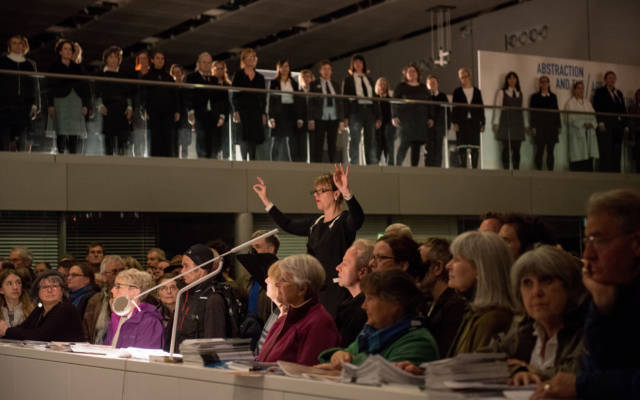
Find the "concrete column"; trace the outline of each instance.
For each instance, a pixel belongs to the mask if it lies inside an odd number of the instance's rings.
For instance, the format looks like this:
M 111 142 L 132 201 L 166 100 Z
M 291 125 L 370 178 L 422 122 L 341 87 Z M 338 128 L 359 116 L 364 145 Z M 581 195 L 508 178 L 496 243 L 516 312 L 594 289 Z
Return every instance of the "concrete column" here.
M 235 216 L 235 245 L 238 245 L 249 240 L 254 230 L 253 227 L 253 213 L 236 213 Z M 236 261 L 235 270 L 236 281 L 243 275 L 247 275 L 246 270 Z

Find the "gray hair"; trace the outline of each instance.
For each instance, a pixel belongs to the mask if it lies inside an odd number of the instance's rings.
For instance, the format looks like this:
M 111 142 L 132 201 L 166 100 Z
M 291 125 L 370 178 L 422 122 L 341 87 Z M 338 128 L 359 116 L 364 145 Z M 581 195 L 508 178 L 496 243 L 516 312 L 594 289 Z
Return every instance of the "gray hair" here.
M 28 260 L 28 265 L 32 264 L 33 258 L 31 251 L 26 247 L 15 247 L 10 251 L 16 251 L 22 259 L 24 259 Z
M 581 263 L 577 258 L 564 251 L 549 245 L 542 245 L 521 255 L 514 264 L 511 270 L 511 285 L 514 301 L 516 305 L 520 310 L 524 311 L 520 287 L 522 279 L 527 276 L 533 276 L 538 278 L 547 277 L 559 280 L 567 292 L 567 303 L 564 315 L 578 308 L 583 302 L 586 295 L 586 291 L 582 282 Z
M 289 276 L 298 287 L 307 285 L 307 290 L 305 298 L 317 297 L 321 289 L 325 282 L 325 272 L 323 267 L 315 257 L 305 254 L 299 254 L 286 257 L 280 261 L 279 265 L 281 274 Z
M 149 252 L 154 252 L 159 256 L 160 260 L 166 260 L 166 255 L 165 251 L 159 248 L 152 248 L 147 251 L 147 254 L 151 253 Z
M 153 284 L 153 279 L 151 275 L 147 272 L 138 270 L 134 268 L 132 268 L 120 272 L 115 279 L 120 279 L 125 281 L 130 284 L 135 286 L 140 289 L 140 292 L 143 292 L 149 289 Z M 144 300 L 146 295 L 139 297 L 140 301 Z
M 119 264 L 124 267 L 125 265 L 123 259 L 118 255 L 108 255 L 103 258 L 103 259 L 100 265 L 100 272 L 104 274 L 106 270 L 107 265 L 116 263 Z
M 394 234 L 394 235 L 407 237 L 411 239 L 413 239 L 413 233 L 410 227 L 407 225 L 403 223 L 393 223 L 385 228 L 385 234 Z
M 475 266 L 477 273 L 475 297 L 471 304 L 473 309 L 478 309 L 494 306 L 498 306 L 513 310 L 513 304 L 510 290 L 509 271 L 513 261 L 511 253 L 503 240 L 496 233 L 488 232 L 469 231 L 459 235 L 451 245 L 451 254 L 461 257 L 469 261 Z
M 617 219 L 621 230 L 625 233 L 631 233 L 640 229 L 640 192 L 632 189 L 618 189 L 609 191 L 595 193 L 590 196 L 587 205 L 587 214 L 606 213 L 611 215 Z
M 355 248 L 357 254 L 356 263 L 356 268 L 359 270 L 363 268 L 369 268 L 369 263 L 372 257 L 374 245 L 372 242 L 366 239 L 358 239 L 353 242 L 351 247 Z

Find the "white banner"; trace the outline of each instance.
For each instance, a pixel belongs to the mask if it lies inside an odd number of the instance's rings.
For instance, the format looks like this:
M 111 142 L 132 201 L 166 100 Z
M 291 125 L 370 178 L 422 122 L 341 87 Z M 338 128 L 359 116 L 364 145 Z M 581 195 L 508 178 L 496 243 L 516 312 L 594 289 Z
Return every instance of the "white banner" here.
M 591 102 L 595 89 L 603 85 L 603 74 L 610 70 L 615 72 L 617 77 L 616 87 L 621 90 L 625 97 L 627 105 L 630 103 L 636 90 L 640 87 L 640 66 L 636 66 L 581 60 L 488 51 L 478 51 L 478 87 L 482 90 L 484 105 L 495 105 L 495 99 L 498 92 L 503 86 L 506 74 L 512 70 L 518 74 L 523 95 L 523 107 L 528 107 L 531 94 L 538 92 L 538 78 L 546 74 L 551 80 L 551 91 L 557 95 L 559 108 L 563 110 L 567 101 L 571 96 L 572 85 L 577 81 L 583 81 L 585 86 L 585 97 Z M 489 109 L 485 112 L 487 124 L 482 137 L 482 167 L 486 169 L 502 169 L 501 156 L 501 143 L 496 140 L 492 129 L 493 111 Z M 555 149 L 555 170 L 568 170 L 568 151 L 565 119 L 563 116 L 563 129 Z M 522 142 L 520 170 L 535 170 L 533 159 L 535 148 L 530 135 Z M 623 171 L 630 171 L 631 162 L 628 148 L 626 145 L 623 149 Z

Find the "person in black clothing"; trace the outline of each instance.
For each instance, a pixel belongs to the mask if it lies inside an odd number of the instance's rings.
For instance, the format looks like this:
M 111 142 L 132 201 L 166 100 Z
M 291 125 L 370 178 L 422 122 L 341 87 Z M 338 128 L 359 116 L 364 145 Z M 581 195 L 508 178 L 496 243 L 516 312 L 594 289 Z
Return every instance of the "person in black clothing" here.
M 341 347 L 347 347 L 355 340 L 367 321 L 367 315 L 362 306 L 365 297 L 360 288 L 360 281 L 371 271 L 370 262 L 373 251 L 373 244 L 365 239 L 357 239 L 353 244 L 345 253 L 342 262 L 335 268 L 338 272 L 338 285 L 348 290 L 351 295 L 338 306 L 337 313 L 335 319 L 336 325 L 341 335 Z
M 545 112 L 537 112 L 531 111 L 530 116 L 530 126 L 535 137 L 536 150 L 535 153 L 535 165 L 538 170 L 543 170 L 543 156 L 546 147 L 547 155 L 547 167 L 551 172 L 554 168 L 554 148 L 556 143 L 558 143 L 558 138 L 561 128 L 561 121 L 559 113 Z M 557 96 L 550 91 L 550 80 L 548 76 L 541 76 L 539 79 L 539 91 L 531 96 L 530 103 L 530 108 L 536 108 L 554 110 L 558 110 Z
M 214 281 L 217 277 L 203 282 L 188 290 L 183 295 L 178 316 L 176 335 L 176 351 L 179 351 L 179 344 L 186 339 L 209 338 L 220 338 L 227 337 L 226 308 L 224 298 L 214 290 Z M 182 273 L 191 272 L 183 276 L 184 281 L 187 285 L 192 283 L 208 274 L 208 273 L 219 266 L 216 262 L 195 270 L 195 267 L 214 258 L 214 252 L 208 247 L 201 244 L 195 244 L 188 249 L 182 259 Z M 165 350 L 169 349 L 171 338 L 165 340 Z M 167 325 L 172 326 L 173 320 Z
M 493 116 L 493 130 L 497 138 L 502 144 L 502 161 L 504 169 L 509 169 L 510 165 L 510 160 L 514 170 L 518 170 L 520 162 L 520 150 L 521 144 L 525 137 L 524 115 L 521 110 L 507 109 L 494 109 Z M 515 72 L 511 71 L 506 74 L 504 84 L 502 88 L 497 94 L 495 103 L 497 106 L 522 108 L 523 96 L 520 86 L 518 75 Z
M 265 113 L 266 101 L 266 96 L 261 93 L 256 93 L 241 91 L 232 94 L 233 114 L 233 122 L 239 125 L 241 139 L 242 157 L 244 158 L 248 155 L 250 160 L 256 160 L 256 147 L 264 142 L 265 138 L 265 134 L 264 129 L 267 122 L 267 118 Z M 258 58 L 253 49 L 247 48 L 242 51 L 240 56 L 241 60 L 240 64 L 241 68 L 234 76 L 231 86 L 261 89 L 266 89 L 266 85 L 264 76 L 255 70 Z
M 457 135 L 457 144 L 459 156 L 459 165 L 466 165 L 466 157 L 468 148 L 471 155 L 473 168 L 477 168 L 480 142 L 480 133 L 484 131 L 485 123 L 485 114 L 483 108 L 475 107 L 470 107 L 458 106 L 453 108 L 452 115 L 453 128 Z M 458 76 L 461 83 L 461 87 L 456 88 L 453 93 L 453 103 L 471 104 L 482 105 L 483 101 L 481 91 L 472 85 L 470 69 L 462 68 L 458 72 Z
M 144 87 L 146 110 L 151 139 L 150 156 L 171 157 L 175 157 L 177 152 L 177 140 L 175 128 L 175 123 L 180 119 L 178 95 L 177 89 L 161 86 L 149 85 Z M 164 70 L 165 60 L 164 54 L 160 52 L 156 52 L 152 58 L 152 67 L 143 79 L 162 82 L 174 82 L 173 78 Z
M 365 156 L 367 165 L 374 165 L 378 163 L 376 155 L 375 129 L 380 127 L 381 123 L 380 107 L 379 103 L 368 100 L 359 100 L 351 99 L 345 105 L 345 125 L 349 127 L 349 162 L 352 164 L 359 164 L 359 147 L 361 134 L 364 135 Z M 343 82 L 342 95 L 354 95 L 360 97 L 373 97 L 374 92 L 372 82 L 369 76 L 364 57 L 360 53 L 351 57 L 349 73 Z
M 28 132 L 30 121 L 35 118 L 38 112 L 38 92 L 36 79 L 30 76 L 2 74 L 0 78 L 0 151 L 9 150 L 11 142 L 20 138 Z M 0 57 L 0 69 L 7 70 L 36 72 L 36 64 L 25 57 L 29 50 L 27 38 L 22 35 L 18 34 L 11 36 L 7 42 L 8 53 Z
M 625 131 L 629 131 L 626 125 L 626 119 L 620 116 L 606 116 L 596 115 L 598 123 L 597 134 L 600 158 L 600 171 L 605 172 L 621 172 L 621 167 L 622 141 Z M 593 100 L 593 108 L 598 113 L 609 113 L 626 114 L 626 109 L 624 97 L 621 91 L 615 88 L 616 79 L 616 74 L 612 71 L 607 71 L 604 76 L 604 86 L 596 89 Z
M 193 128 L 188 119 L 187 101 L 186 98 L 190 91 L 182 89 L 178 91 L 178 98 L 180 113 L 180 119 L 176 122 L 175 127 L 178 139 L 178 157 L 185 159 L 188 157 L 188 149 L 191 143 L 192 139 L 191 137 Z M 185 83 L 186 75 L 183 66 L 176 64 L 172 64 L 169 71 L 170 74 L 176 83 Z
M 145 100 L 146 90 L 146 86 L 142 86 L 135 87 L 135 94 L 133 98 L 134 102 L 133 107 L 132 132 L 132 149 L 134 157 L 143 157 L 148 156 L 149 152 L 148 143 L 148 131 L 146 115 L 146 104 Z M 146 79 L 150 70 L 150 66 L 149 51 L 143 50 L 136 54 L 135 63 L 135 70 L 131 76 L 131 79 Z
M 408 149 L 411 148 L 411 166 L 418 166 L 420 152 L 419 154 L 420 146 L 426 142 L 428 125 L 428 116 L 429 108 L 427 104 L 422 103 L 408 103 L 400 104 L 394 103 L 391 108 L 393 125 L 399 128 L 401 140 L 397 155 L 397 164 L 402 165 Z M 425 84 L 421 82 L 419 67 L 413 63 L 403 69 L 402 81 L 396 88 L 394 92 L 394 97 L 404 99 L 421 100 L 425 101 L 429 99 L 429 93 Z
M 438 344 L 440 354 L 447 354 L 457 332 L 463 316 L 467 308 L 467 301 L 463 296 L 448 286 L 449 275 L 446 266 L 452 257 L 449 248 L 450 244 L 448 240 L 437 238 L 431 238 L 419 246 L 421 258 L 427 269 L 424 279 L 418 285 L 425 297 L 431 300 L 424 311 L 426 319 L 426 325 Z
M 96 84 L 96 97 L 101 99 L 101 103 L 98 107 L 99 112 L 103 115 L 103 133 L 105 137 L 105 155 L 124 155 L 127 142 L 130 136 L 130 122 L 133 115 L 133 104 L 132 93 L 130 85 L 112 82 L 104 82 L 98 81 Z M 99 75 L 111 78 L 126 78 L 125 74 L 119 71 L 122 58 L 122 49 L 116 46 L 111 46 L 104 51 L 103 58 L 104 69 Z
M 302 136 L 302 130 L 304 122 L 303 113 L 304 108 L 303 103 L 304 99 L 300 96 L 295 96 L 292 94 L 269 94 L 269 126 L 271 130 L 272 141 L 271 148 L 271 160 L 276 161 L 292 161 L 292 147 L 290 143 L 294 137 Z M 280 91 L 295 92 L 299 91 L 297 82 L 291 78 L 289 62 L 286 58 L 277 62 L 276 69 L 276 75 L 270 83 L 270 89 Z
M 383 152 L 388 166 L 395 166 L 394 145 L 396 130 L 392 123 L 391 108 L 391 102 L 387 101 L 380 101 L 381 117 L 381 126 L 376 131 L 377 156 L 380 161 Z M 388 80 L 384 77 L 380 77 L 376 82 L 375 87 L 375 97 L 382 98 L 388 98 L 390 97 Z
M 429 123 L 426 146 L 427 153 L 425 157 L 425 166 L 438 167 L 442 167 L 443 141 L 446 135 L 447 126 L 449 123 L 450 111 L 439 104 L 432 104 L 428 106 L 429 110 Z M 430 100 L 436 102 L 448 103 L 448 98 L 446 94 L 439 91 L 439 82 L 437 76 L 429 75 L 425 81 L 430 92 Z
M 301 111 L 304 122 L 303 128 L 300 130 L 300 134 L 296 137 L 290 143 L 293 161 L 300 162 L 310 162 L 308 153 L 309 143 L 309 109 L 310 97 L 306 96 L 302 96 L 301 101 Z M 311 85 L 315 78 L 312 71 L 309 69 L 304 69 L 300 71 L 298 79 L 298 84 L 301 92 L 309 94 Z
M 309 122 L 311 157 L 311 162 L 322 162 L 325 137 L 326 135 L 329 162 L 334 163 L 338 161 L 337 156 L 336 147 L 338 132 L 344 131 L 344 102 L 340 99 L 329 97 L 322 97 L 314 96 L 309 99 Z M 327 95 L 335 95 L 338 85 L 332 78 L 332 67 L 330 61 L 326 60 L 321 60 L 319 70 L 319 78 L 310 84 L 310 92 L 315 93 L 321 93 Z
M 73 304 L 66 300 L 66 289 L 63 278 L 57 271 L 50 271 L 41 275 L 35 282 L 32 289 L 32 297 L 36 299 L 38 305 L 25 321 L 17 327 L 9 328 L 5 321 L 0 321 L 0 337 L 7 339 L 49 341 L 68 341 L 73 342 L 84 341 L 81 318 Z
M 307 248 L 308 254 L 316 257 L 324 267 L 326 275 L 325 285 L 320 294 L 319 299 L 331 315 L 336 316 L 337 306 L 349 295 L 346 291 L 335 284 L 333 280 L 337 275 L 336 267 L 341 261 L 347 249 L 354 241 L 356 232 L 362 225 L 364 221 L 364 214 L 362 208 L 351 192 L 348 182 L 348 176 L 349 168 L 344 169 L 341 164 L 336 166 L 333 175 L 329 174 L 322 175 L 315 179 L 313 194 L 318 210 L 323 212 L 323 216 L 316 218 L 292 219 L 282 213 L 270 200 L 267 196 L 267 187 L 262 179 L 258 177 L 258 183 L 252 187 L 276 224 L 289 233 L 301 236 L 308 236 Z M 347 201 L 348 211 L 342 211 L 341 206 L 343 199 Z
M 48 114 L 54 121 L 57 139 L 58 153 L 63 154 L 66 147 L 72 154 L 77 152 L 78 138 L 84 138 L 87 134 L 85 118 L 90 107 L 90 89 L 87 81 L 74 79 L 50 79 L 48 90 Z M 62 39 L 56 45 L 57 60 L 52 66 L 49 72 L 62 74 L 85 75 L 81 66 L 73 61 L 73 42 Z
M 196 149 L 199 158 L 217 158 L 218 153 L 221 149 L 222 137 L 222 131 L 228 112 L 228 95 L 226 91 L 214 90 L 194 90 L 187 92 L 187 104 L 189 111 L 189 122 L 195 127 L 196 137 Z M 211 85 L 222 85 L 227 82 L 219 82 L 218 77 L 212 76 L 212 69 L 213 61 L 210 53 L 204 52 L 199 55 L 196 65 L 196 71 L 188 75 L 186 79 L 187 83 Z

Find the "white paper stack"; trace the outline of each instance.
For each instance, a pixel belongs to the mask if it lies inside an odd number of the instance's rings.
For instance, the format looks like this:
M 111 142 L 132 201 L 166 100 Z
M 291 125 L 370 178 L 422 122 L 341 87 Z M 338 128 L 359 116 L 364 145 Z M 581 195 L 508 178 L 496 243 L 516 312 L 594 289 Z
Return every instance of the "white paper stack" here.
M 418 376 L 408 373 L 397 367 L 379 355 L 371 355 L 359 366 L 348 363 L 344 363 L 342 371 L 342 380 L 346 383 L 354 383 L 368 385 L 397 384 L 422 385 L 424 381 L 423 376 Z
M 240 360 L 253 360 L 254 358 L 250 348 L 251 339 L 229 338 L 210 338 L 206 339 L 190 339 L 183 341 L 180 345 L 180 351 L 185 362 L 206 363 L 221 361 Z

